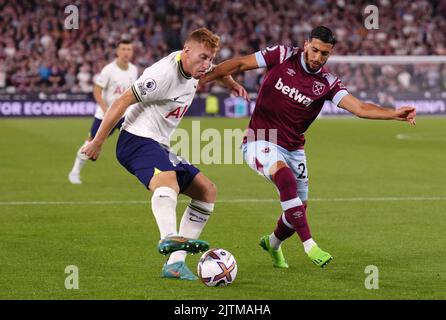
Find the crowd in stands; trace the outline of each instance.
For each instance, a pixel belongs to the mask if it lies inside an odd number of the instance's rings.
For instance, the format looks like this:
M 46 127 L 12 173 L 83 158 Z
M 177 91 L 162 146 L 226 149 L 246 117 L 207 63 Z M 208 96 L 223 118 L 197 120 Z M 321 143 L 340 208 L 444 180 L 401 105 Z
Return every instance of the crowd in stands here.
M 97 0 L 0 0 L 0 92 L 91 92 L 93 79 L 103 66 L 114 58 L 114 46 L 119 39 L 128 38 L 134 41 L 135 54 L 133 61 L 141 71 L 172 51 L 181 49 L 183 41 L 191 30 L 204 26 L 221 36 L 221 49 L 216 59 L 216 63 L 229 58 L 252 53 L 269 45 L 284 44 L 302 47 L 311 29 L 318 25 L 324 25 L 334 30 L 338 42 L 335 49 L 334 55 L 446 55 L 446 0 L 421 0 L 413 1 L 391 0 L 332 0 L 305 1 L 301 0 L 245 0 L 241 1 L 197 0 L 130 0 L 120 1 Z M 446 63 L 440 64 L 406 65 L 359 65 L 339 64 L 330 66 L 331 70 L 340 77 L 351 91 L 385 89 L 392 92 L 429 90 L 436 91 L 446 90 Z M 248 90 L 257 91 L 264 71 L 257 70 L 238 75 L 237 80 L 242 82 Z M 367 30 L 363 22 L 367 16 L 363 9 L 370 4 L 375 4 L 379 11 L 378 30 Z M 78 7 L 79 29 L 66 29 L 66 20 L 70 14 L 64 11 L 69 4 Z

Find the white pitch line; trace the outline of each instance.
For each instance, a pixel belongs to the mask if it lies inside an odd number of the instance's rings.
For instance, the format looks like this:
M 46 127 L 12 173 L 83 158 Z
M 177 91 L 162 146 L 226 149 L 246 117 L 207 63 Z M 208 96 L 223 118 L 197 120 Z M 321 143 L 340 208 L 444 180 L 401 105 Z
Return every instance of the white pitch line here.
M 396 139 L 401 140 L 422 141 L 446 141 L 446 136 L 433 133 L 418 134 L 410 133 L 400 133 L 395 136 Z
M 0 206 L 41 205 L 103 205 L 126 204 L 145 204 L 149 203 L 149 200 L 111 200 L 109 201 L 0 201 Z M 355 198 L 313 198 L 309 199 L 309 202 L 364 202 L 369 201 L 373 202 L 380 201 L 446 201 L 446 196 L 444 197 L 373 197 L 367 198 L 363 197 Z M 217 200 L 217 203 L 249 203 L 256 202 L 271 203 L 278 202 L 278 199 L 254 199 L 227 199 Z M 179 203 L 188 203 L 190 200 L 180 200 Z

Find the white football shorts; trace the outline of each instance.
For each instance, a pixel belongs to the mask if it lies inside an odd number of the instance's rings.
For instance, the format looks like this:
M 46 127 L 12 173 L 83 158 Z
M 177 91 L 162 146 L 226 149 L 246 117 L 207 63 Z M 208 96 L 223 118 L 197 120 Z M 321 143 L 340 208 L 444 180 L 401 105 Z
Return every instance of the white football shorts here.
M 246 162 L 251 168 L 272 182 L 272 177 L 269 173 L 272 166 L 278 161 L 282 161 L 286 163 L 293 172 L 296 178 L 298 188 L 297 192 L 301 201 L 308 201 L 308 173 L 306 161 L 306 156 L 304 150 L 289 151 L 278 145 L 264 140 L 245 142 L 242 146 L 243 155 Z

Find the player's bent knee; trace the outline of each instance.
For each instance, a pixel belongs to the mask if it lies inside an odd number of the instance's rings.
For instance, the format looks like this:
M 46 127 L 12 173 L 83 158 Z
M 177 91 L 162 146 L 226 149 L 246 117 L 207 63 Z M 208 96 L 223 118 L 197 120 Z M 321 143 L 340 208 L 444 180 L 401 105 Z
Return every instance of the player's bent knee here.
M 168 187 L 176 191 L 177 195 L 180 191 L 180 190 L 176 177 L 176 172 L 174 171 L 165 171 L 167 172 L 162 172 L 154 176 L 150 181 L 148 187 L 150 191 L 155 192 L 155 190 L 161 187 Z
M 192 183 L 184 193 L 186 195 L 193 199 L 205 202 L 212 203 L 216 202 L 217 192 L 217 186 L 208 178 L 201 173 L 198 173 L 195 177 Z
M 289 167 L 285 166 L 276 171 L 274 176 L 273 181 L 279 191 L 281 201 L 287 200 L 294 199 L 298 196 L 297 186 L 297 182 L 294 174 Z
M 201 201 L 209 203 L 215 203 L 217 195 L 217 188 L 216 186 L 213 182 L 209 181 L 204 184 L 202 184 L 200 189 L 199 192 L 195 192 L 192 198 Z
M 271 166 L 269 170 L 269 174 L 272 178 L 274 181 L 275 174 L 281 169 L 289 166 L 283 161 L 277 161 L 276 163 Z

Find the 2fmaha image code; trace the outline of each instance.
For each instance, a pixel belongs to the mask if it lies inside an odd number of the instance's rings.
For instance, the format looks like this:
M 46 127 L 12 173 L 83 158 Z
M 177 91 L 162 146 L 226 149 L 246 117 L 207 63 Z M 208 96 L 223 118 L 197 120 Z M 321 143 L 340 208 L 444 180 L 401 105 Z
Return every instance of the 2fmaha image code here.
M 176 306 L 174 310 L 174 315 L 199 315 L 204 318 L 208 315 L 212 314 L 221 316 L 225 317 L 233 315 L 271 315 L 271 311 L 268 304 L 263 305 L 259 305 L 243 304 L 240 305 L 236 304 L 219 304 L 217 308 L 206 306 L 187 306 L 181 303 L 181 306 Z

